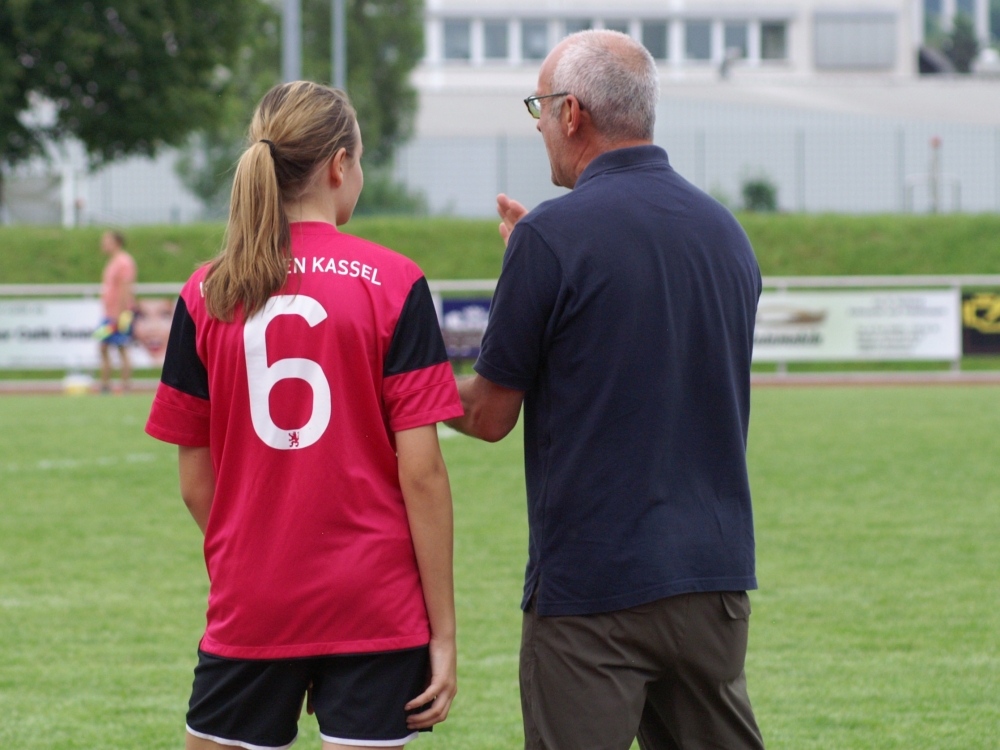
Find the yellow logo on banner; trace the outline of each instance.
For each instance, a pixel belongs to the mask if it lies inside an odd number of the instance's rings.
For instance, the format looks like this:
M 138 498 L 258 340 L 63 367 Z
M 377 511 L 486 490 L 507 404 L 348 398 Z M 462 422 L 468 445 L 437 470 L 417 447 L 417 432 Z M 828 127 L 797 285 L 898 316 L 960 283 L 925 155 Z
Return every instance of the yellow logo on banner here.
M 984 293 L 978 293 L 963 302 L 963 322 L 965 326 L 987 334 L 1000 334 L 1000 294 Z

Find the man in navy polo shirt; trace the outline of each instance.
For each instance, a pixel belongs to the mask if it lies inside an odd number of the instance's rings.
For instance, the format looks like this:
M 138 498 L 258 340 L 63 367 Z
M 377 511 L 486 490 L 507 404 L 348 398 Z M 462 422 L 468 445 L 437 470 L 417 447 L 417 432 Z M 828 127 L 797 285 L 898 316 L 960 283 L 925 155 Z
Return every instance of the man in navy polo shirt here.
M 754 322 L 762 280 L 750 243 L 731 213 L 674 172 L 663 150 L 651 144 L 659 86 L 654 61 L 642 46 L 616 31 L 587 31 L 568 37 L 544 60 L 536 94 L 525 101 L 546 143 L 554 182 L 573 191 L 530 211 L 500 195 L 501 231 L 508 245 L 475 375 L 459 383 L 466 416 L 449 423 L 465 433 L 491 441 L 502 439 L 516 423 L 522 402 L 530 537 L 525 589 L 520 673 L 526 748 L 533 750 L 627 750 L 636 736 L 643 750 L 764 747 L 747 694 L 744 666 L 750 606 L 746 590 L 756 588 L 752 513 L 745 455 L 750 405 L 750 369 Z

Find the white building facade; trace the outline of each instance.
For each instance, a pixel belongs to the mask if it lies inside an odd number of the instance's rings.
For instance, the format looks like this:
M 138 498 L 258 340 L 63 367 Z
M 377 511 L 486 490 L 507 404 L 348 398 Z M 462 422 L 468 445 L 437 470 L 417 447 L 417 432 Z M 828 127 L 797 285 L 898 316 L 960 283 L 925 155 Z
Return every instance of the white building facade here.
M 643 42 L 670 77 L 716 76 L 719 65 L 728 55 L 731 65 L 764 74 L 810 76 L 847 71 L 868 71 L 898 76 L 913 76 L 916 72 L 916 52 L 923 40 L 925 0 L 791 0 L 778 3 L 766 0 L 538 0 L 429 0 L 426 8 L 424 69 L 454 71 L 462 68 L 535 67 L 561 38 L 580 29 L 605 28 L 622 31 Z M 988 0 L 971 0 L 981 12 L 986 10 Z
M 958 12 L 974 18 L 978 35 L 988 39 L 988 0 L 427 0 L 425 11 L 425 57 L 411 77 L 420 95 L 415 139 L 397 154 L 396 177 L 426 194 L 432 212 L 471 216 L 490 216 L 496 192 L 507 192 L 530 206 L 562 192 L 550 184 L 544 145 L 520 99 L 534 92 L 541 61 L 562 37 L 581 29 L 616 29 L 643 43 L 659 64 L 661 87 L 655 141 L 666 148 L 676 169 L 698 186 L 739 205 L 742 182 L 763 176 L 777 183 L 780 209 L 792 211 L 886 212 L 927 210 L 929 142 L 937 134 L 943 143 L 939 160 L 952 187 L 946 210 L 1000 211 L 1000 78 L 919 75 L 918 55 L 927 27 L 948 28 Z

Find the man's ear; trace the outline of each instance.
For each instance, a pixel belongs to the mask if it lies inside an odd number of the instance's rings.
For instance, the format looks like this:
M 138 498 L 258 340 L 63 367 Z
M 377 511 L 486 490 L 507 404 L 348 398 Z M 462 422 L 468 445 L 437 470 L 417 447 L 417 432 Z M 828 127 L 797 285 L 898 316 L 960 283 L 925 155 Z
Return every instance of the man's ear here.
M 566 96 L 562 113 L 564 130 L 568 138 L 581 131 L 583 112 L 576 97 L 570 94 Z
M 329 163 L 328 172 L 328 176 L 330 183 L 334 188 L 338 188 L 343 184 L 346 168 L 347 153 L 346 148 L 340 148 L 333 156 Z

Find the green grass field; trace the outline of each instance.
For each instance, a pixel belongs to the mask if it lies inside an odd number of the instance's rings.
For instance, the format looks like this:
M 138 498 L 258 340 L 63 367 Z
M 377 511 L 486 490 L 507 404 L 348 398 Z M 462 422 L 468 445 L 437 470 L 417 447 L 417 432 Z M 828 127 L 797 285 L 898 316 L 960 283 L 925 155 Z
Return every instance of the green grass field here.
M 753 244 L 762 270 L 766 275 L 952 274 L 997 273 L 1000 269 L 1000 214 L 923 216 L 878 215 L 872 216 L 772 214 L 743 214 L 738 216 Z M 503 252 L 496 221 L 449 218 L 358 217 L 345 226 L 343 230 L 388 246 L 414 259 L 431 279 L 496 278 Z M 104 259 L 97 250 L 101 227 L 66 230 L 52 227 L 11 226 L 0 228 L 0 283 L 93 282 L 99 280 Z M 168 226 L 139 226 L 126 229 L 130 249 L 138 261 L 141 282 L 183 282 L 197 265 L 215 256 L 221 244 L 224 228 L 221 223 Z
M 748 684 L 769 749 L 829 749 L 968 750 L 1000 747 L 1000 471 L 993 440 L 1000 420 L 1000 387 L 925 387 L 857 389 L 758 389 L 754 395 L 750 451 L 761 589 L 754 594 Z M 0 747 L 26 750 L 58 748 L 179 748 L 207 587 L 197 529 L 178 500 L 174 449 L 141 433 L 150 398 L 135 397 L 0 397 Z M 460 694 L 449 722 L 417 744 L 426 749 L 517 749 L 521 741 L 517 688 L 518 600 L 526 546 L 520 431 L 496 446 L 454 436 L 442 441 L 454 485 L 457 528 L 456 562 L 460 629 Z M 304 719 L 298 747 L 319 747 L 313 720 Z

